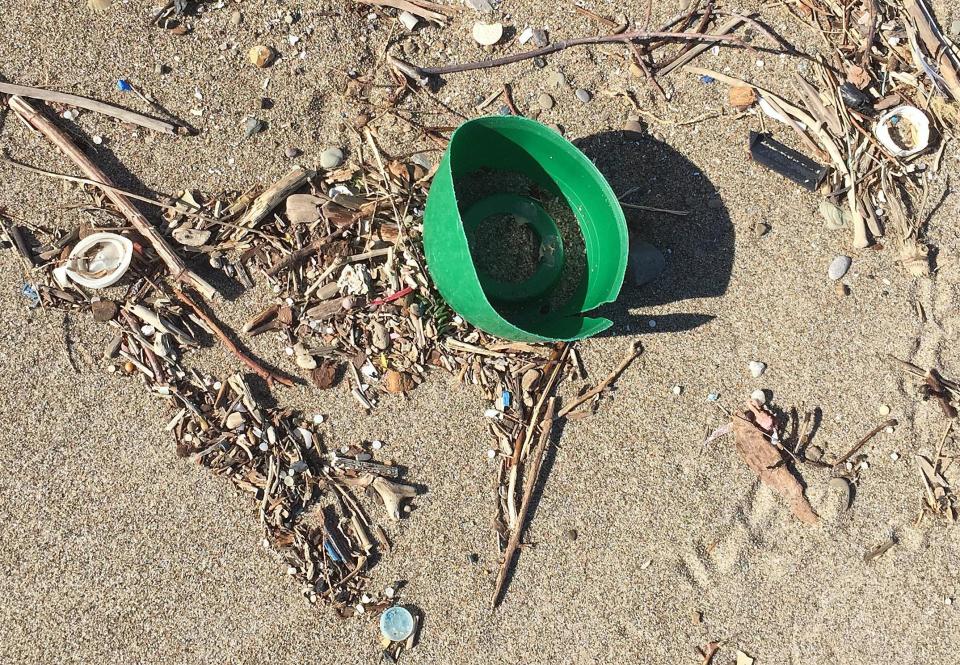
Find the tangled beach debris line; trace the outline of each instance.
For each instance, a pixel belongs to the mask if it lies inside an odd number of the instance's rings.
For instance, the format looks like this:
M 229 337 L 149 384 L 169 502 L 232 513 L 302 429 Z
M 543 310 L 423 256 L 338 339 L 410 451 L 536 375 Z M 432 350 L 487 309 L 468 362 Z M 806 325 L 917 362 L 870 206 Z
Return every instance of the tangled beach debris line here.
M 163 228 L 154 227 L 100 171 L 64 139 L 52 121 L 15 98 L 10 102 L 79 164 L 88 178 L 66 178 L 92 190 L 96 207 L 116 206 L 134 228 L 122 228 L 110 222 L 63 232 L 5 223 L 3 228 L 35 277 L 23 286 L 31 305 L 85 311 L 118 331 L 103 354 L 112 372 L 139 377 L 152 393 L 168 399 L 176 412 L 167 427 L 176 436 L 179 453 L 226 477 L 255 498 L 271 549 L 280 552 L 310 601 L 328 600 L 343 614 L 382 610 L 381 605 L 361 602 L 366 575 L 377 551 L 389 549 L 387 534 L 366 514 L 357 495 L 375 495 L 391 519 L 399 519 L 418 490 L 399 481 L 400 468 L 372 460 L 376 446 L 327 451 L 314 424 L 287 411 L 262 407 L 241 373 L 222 382 L 184 367 L 183 355 L 211 336 L 269 384 L 291 385 L 290 374 L 325 391 L 345 381 L 362 412 L 375 408 L 384 395 L 408 393 L 421 383 L 431 367 L 448 371 L 462 383 L 477 386 L 492 403 L 491 427 L 503 456 L 498 472 L 498 538 L 504 557 L 493 600 L 499 602 L 522 535 L 555 418 L 587 416 L 642 350 L 638 344 L 600 384 L 560 408 L 553 397 L 573 358 L 583 368 L 573 344 L 550 346 L 497 340 L 465 323 L 440 300 L 424 267 L 419 225 L 431 172 L 420 165 L 386 159 L 368 131 L 356 161 L 320 173 L 296 168 L 262 191 L 214 196 L 188 190 L 157 204 L 163 211 Z M 74 247 L 96 233 L 116 236 L 134 248 L 117 293 L 87 288 L 59 273 Z M 273 302 L 247 320 L 240 335 L 224 328 L 204 295 L 216 295 L 212 287 L 194 295 L 187 264 L 203 259 L 226 280 L 251 289 L 262 283 L 273 295 Z M 270 368 L 244 350 L 243 336 L 274 335 L 292 362 L 287 371 Z

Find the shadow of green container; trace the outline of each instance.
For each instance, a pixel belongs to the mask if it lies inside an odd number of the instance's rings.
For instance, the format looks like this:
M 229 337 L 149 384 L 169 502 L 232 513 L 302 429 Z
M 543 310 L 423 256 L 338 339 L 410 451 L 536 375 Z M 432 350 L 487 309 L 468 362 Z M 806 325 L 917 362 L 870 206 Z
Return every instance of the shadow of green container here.
M 617 298 L 624 279 L 628 249 L 628 234 L 622 209 L 608 183 L 590 160 L 555 131 L 535 121 L 517 116 L 483 117 L 463 123 L 454 132 L 429 191 L 424 218 L 423 241 L 428 268 L 442 297 L 459 315 L 481 330 L 509 340 L 529 342 L 573 341 L 598 334 L 613 324 L 609 319 L 583 316 L 588 312 Z M 507 192 L 490 194 L 461 210 L 463 183 L 493 172 L 517 173 L 551 196 L 562 198 L 573 212 L 584 241 L 585 264 L 582 278 L 565 302 L 551 309 L 549 304 L 564 268 L 566 258 L 560 231 L 541 203 L 532 197 Z M 543 255 L 532 275 L 520 282 L 508 281 L 479 269 L 471 252 L 468 235 L 490 218 L 507 215 L 523 221 L 549 250 L 549 261 Z

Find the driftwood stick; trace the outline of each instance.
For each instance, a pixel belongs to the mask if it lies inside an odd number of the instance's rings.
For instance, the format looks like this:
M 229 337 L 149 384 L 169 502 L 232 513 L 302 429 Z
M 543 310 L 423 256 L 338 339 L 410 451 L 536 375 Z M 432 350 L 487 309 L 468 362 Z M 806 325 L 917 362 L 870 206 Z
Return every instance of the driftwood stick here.
M 114 204 L 120 212 L 153 247 L 157 254 L 169 269 L 172 278 L 177 281 L 182 281 L 192 286 L 206 298 L 215 298 L 218 294 L 215 288 L 187 268 L 183 260 L 171 247 L 144 215 L 131 202 L 125 195 L 118 192 L 110 179 L 73 141 L 67 134 L 48 118 L 34 109 L 22 98 L 14 96 L 9 99 L 9 106 L 27 122 L 54 143 L 67 157 L 71 159 L 90 180 L 107 185 L 102 191 Z
M 288 378 L 273 372 L 265 367 L 242 351 L 230 338 L 224 330 L 191 298 L 182 289 L 175 289 L 176 296 L 193 311 L 210 329 L 232 353 L 271 385 L 274 381 L 288 387 L 293 387 L 293 382 Z
M 595 387 L 570 404 L 561 409 L 557 415 L 559 419 L 594 397 L 600 394 L 610 386 L 643 351 L 643 346 L 639 342 L 635 342 L 630 354 L 625 358 L 621 362 L 606 378 Z
M 543 419 L 540 423 L 540 435 L 535 456 L 530 471 L 526 474 L 524 492 L 517 523 L 509 539 L 498 575 L 490 608 L 495 609 L 501 602 L 507 579 L 523 533 L 530 508 L 531 500 L 540 472 L 545 451 L 548 446 L 553 423 L 556 398 L 552 397 L 548 401 Z
M 310 171 L 299 168 L 294 169 L 275 182 L 256 198 L 250 208 L 236 225 L 243 227 L 234 234 L 235 239 L 241 237 L 246 233 L 248 228 L 254 227 L 290 194 L 304 185 L 312 174 Z
M 176 125 L 116 106 L 81 96 L 34 87 L 0 82 L 0 93 L 13 95 L 46 101 L 62 103 L 94 111 L 157 131 L 170 134 L 177 134 L 179 129 Z
M 576 38 L 565 40 L 537 49 L 488 60 L 435 67 L 419 67 L 393 57 L 389 58 L 390 63 L 400 71 L 421 81 L 428 77 L 475 70 L 493 68 L 551 54 L 574 46 L 624 42 L 647 41 L 655 39 L 671 39 L 700 41 L 708 43 L 725 42 L 742 43 L 738 37 L 731 35 L 722 35 L 679 32 L 659 32 L 632 31 L 616 34 Z

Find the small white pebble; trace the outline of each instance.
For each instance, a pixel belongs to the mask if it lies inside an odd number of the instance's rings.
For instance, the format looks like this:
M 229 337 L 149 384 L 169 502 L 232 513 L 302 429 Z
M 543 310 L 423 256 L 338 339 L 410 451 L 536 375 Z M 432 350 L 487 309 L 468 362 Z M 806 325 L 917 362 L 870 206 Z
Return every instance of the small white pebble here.
M 651 564 L 652 563 L 652 559 L 647 559 L 640 565 L 640 569 L 642 570 L 646 570 Z
M 496 409 L 490 409 L 484 410 L 484 416 L 488 418 L 494 419 L 498 419 L 502 418 L 502 413 Z
M 318 425 L 323 423 L 325 419 L 324 415 L 318 413 L 313 415 L 312 420 L 313 424 Z
M 378 440 L 374 440 L 373 442 L 372 440 L 371 447 L 375 450 L 380 450 L 383 446 L 384 445 L 382 441 Z
M 952 605 L 953 601 L 953 598 L 948 596 L 944 598 L 944 603 L 949 606 Z
M 750 361 L 748 366 L 750 373 L 753 378 L 758 378 L 766 371 L 767 365 L 760 361 Z
M 260 443 L 258 447 L 260 451 L 261 451 L 265 452 L 269 450 L 269 444 L 265 441 Z
M 96 135 L 92 137 L 93 144 L 100 145 L 103 143 L 103 139 L 100 135 Z
M 261 544 L 264 549 L 269 549 L 270 547 L 270 543 L 268 539 L 264 538 L 263 540 L 262 538 Z
M 869 461 L 868 463 L 865 459 L 864 461 L 860 462 L 858 466 L 859 470 L 867 470 L 870 468 Z
M 363 605 L 358 603 L 355 608 L 356 612 L 359 614 L 364 614 L 366 610 L 365 609 Z
M 294 349 L 289 346 L 285 348 L 285 351 L 288 356 L 290 356 L 294 355 Z
M 295 575 L 297 572 L 297 568 L 293 566 L 288 566 L 287 570 L 287 574 L 290 575 Z
M 885 428 L 885 432 L 888 434 L 892 434 L 894 433 L 894 429 L 892 426 L 890 427 Z
M 220 390 L 222 387 L 222 382 L 218 381 L 215 381 L 212 385 L 213 389 L 216 390 Z
M 289 297 L 285 299 L 285 301 L 286 305 L 291 306 L 294 304 L 294 300 L 291 298 Z
M 759 402 L 761 405 L 767 402 L 766 394 L 763 390 L 757 389 L 752 392 L 750 396 L 752 400 Z
M 675 395 L 679 395 L 681 394 L 683 390 L 682 386 L 678 385 L 675 385 L 672 390 L 672 391 Z
M 758 59 L 756 62 L 757 69 L 758 68 L 763 68 L 765 64 L 763 60 L 762 59 Z
M 151 325 L 147 324 L 142 326 L 140 330 L 142 335 L 146 337 L 151 337 L 156 333 L 156 329 Z
M 852 462 L 849 462 L 849 461 L 845 463 L 845 466 L 846 470 L 851 471 L 853 470 L 853 466 Z
M 367 594 L 363 594 L 361 598 L 361 603 L 365 603 L 364 604 L 372 602 L 372 598 Z
M 384 594 L 386 598 L 391 599 L 395 596 L 395 589 L 392 587 L 386 587 L 384 591 Z
M 488 459 L 494 459 L 496 456 L 496 451 L 492 449 L 487 450 L 487 455 Z
M 897 461 L 900 457 L 899 453 L 894 452 L 890 454 L 890 459 L 893 461 Z
M 886 416 L 890 414 L 891 410 L 889 406 L 884 404 L 880 404 L 878 411 L 881 416 Z

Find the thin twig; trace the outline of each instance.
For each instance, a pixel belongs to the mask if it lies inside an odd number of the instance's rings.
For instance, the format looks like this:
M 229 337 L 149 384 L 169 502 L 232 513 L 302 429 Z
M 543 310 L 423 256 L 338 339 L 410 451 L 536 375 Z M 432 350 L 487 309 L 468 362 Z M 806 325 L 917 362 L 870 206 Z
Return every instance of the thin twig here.
M 540 435 L 535 456 L 529 472 L 526 476 L 524 492 L 517 523 L 509 539 L 498 575 L 490 607 L 494 610 L 501 602 L 508 576 L 518 549 L 532 501 L 532 497 L 540 472 L 545 452 L 548 446 L 553 423 L 556 398 L 551 396 L 547 404 L 543 419 L 540 423 Z
M 630 354 L 625 358 L 621 362 L 602 382 L 569 405 L 561 409 L 557 415 L 558 419 L 562 417 L 607 389 L 626 369 L 637 357 L 643 353 L 643 346 L 639 342 L 635 342 Z
M 82 108 L 97 112 L 157 131 L 170 134 L 177 134 L 179 129 L 176 125 L 109 104 L 77 95 L 28 86 L 19 85 L 0 82 L 0 93 L 65 104 Z
M 715 35 L 711 34 L 631 31 L 618 34 L 575 38 L 554 43 L 545 47 L 494 59 L 435 67 L 419 67 L 398 59 L 391 56 L 390 61 L 397 69 L 415 78 L 422 80 L 428 77 L 497 67 L 551 54 L 574 46 L 665 39 L 690 40 L 710 43 L 719 42 L 742 43 L 738 37 L 731 35 Z
M 891 418 L 877 426 L 869 432 L 862 438 L 843 456 L 833 464 L 833 468 L 835 469 L 842 465 L 851 457 L 855 454 L 871 439 L 882 430 L 888 427 L 894 427 L 899 423 L 895 418 Z
M 206 324 L 228 349 L 232 353 L 271 385 L 274 381 L 288 387 L 293 387 L 293 382 L 289 378 L 275 373 L 265 367 L 242 351 L 229 337 L 225 331 L 191 298 L 183 290 L 175 288 L 174 290 L 178 298 L 192 310 Z
M 175 205 L 166 204 L 151 198 L 135 194 L 123 189 L 87 178 L 72 176 L 42 169 L 15 161 L 5 157 L 0 157 L 0 162 L 4 163 L 19 169 L 33 173 L 76 183 L 95 186 L 105 190 L 111 190 L 132 199 L 146 203 L 160 208 L 174 211 L 206 221 L 216 221 L 211 217 L 182 209 Z

